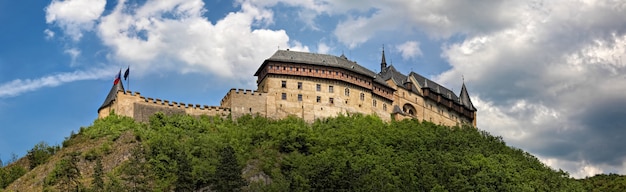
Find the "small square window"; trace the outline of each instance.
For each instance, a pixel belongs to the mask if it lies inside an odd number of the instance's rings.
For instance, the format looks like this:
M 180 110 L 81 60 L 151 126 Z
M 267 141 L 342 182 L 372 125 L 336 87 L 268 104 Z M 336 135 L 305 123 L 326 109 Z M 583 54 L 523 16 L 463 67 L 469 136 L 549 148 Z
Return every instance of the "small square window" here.
M 302 82 L 298 82 L 297 87 L 300 91 L 302 88 Z
M 321 101 L 321 96 L 317 96 L 316 101 L 318 103 L 322 102 Z
M 282 88 L 286 88 L 287 82 L 285 81 L 281 81 L 281 86 Z
M 281 99 L 284 100 L 288 99 L 287 98 L 287 94 L 286 93 L 282 93 L 281 95 Z
M 330 104 L 334 104 L 334 98 L 330 97 L 332 98 L 329 98 L 329 102 Z
M 302 101 L 302 94 L 298 94 L 298 101 Z

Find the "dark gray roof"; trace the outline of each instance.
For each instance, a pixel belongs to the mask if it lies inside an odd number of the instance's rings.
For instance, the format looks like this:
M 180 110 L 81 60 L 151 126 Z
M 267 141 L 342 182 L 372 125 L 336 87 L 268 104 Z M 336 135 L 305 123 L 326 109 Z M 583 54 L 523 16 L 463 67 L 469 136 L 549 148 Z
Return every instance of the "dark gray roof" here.
M 396 70 L 393 66 L 394 65 L 390 65 L 390 66 L 383 70 L 382 71 L 384 72 L 379 73 L 382 79 L 386 81 L 386 80 L 393 79 L 393 81 L 395 81 L 397 85 L 406 89 L 409 89 L 405 85 L 406 82 L 409 81 L 409 76 L 404 75 Z M 417 91 L 417 86 L 411 82 L 411 87 L 409 90 L 414 93 L 419 94 L 419 91 Z
M 110 105 L 116 98 L 117 93 L 119 90 L 124 91 L 125 91 L 121 81 L 118 83 L 113 85 L 106 98 L 104 102 L 98 110 L 99 111 L 103 108 L 104 108 Z
M 394 105 L 392 112 L 392 114 L 404 114 L 404 113 L 400 108 L 398 105 Z
M 373 78 L 375 82 L 383 85 L 388 86 L 382 78 L 378 77 L 376 73 L 360 65 L 353 61 L 348 60 L 344 55 L 339 57 L 331 55 L 325 54 L 312 53 L 295 51 L 285 50 L 278 50 L 269 58 L 265 61 L 273 61 L 288 62 L 313 65 L 333 67 L 339 68 L 347 70 L 369 77 Z M 257 72 L 255 75 L 258 75 L 258 70 Z
M 460 94 L 460 100 L 459 100 L 462 105 L 469 109 L 473 111 L 476 111 L 476 109 L 473 105 L 470 98 L 465 85 L 463 82 L 462 88 Z
M 443 86 L 421 75 L 414 72 L 410 72 L 408 76 L 403 74 L 399 72 L 391 65 L 387 68 L 380 70 L 383 71 L 379 74 L 383 80 L 393 79 L 397 85 L 406 89 L 407 89 L 405 82 L 409 81 L 409 77 L 413 77 L 417 82 L 421 88 L 425 88 L 429 89 L 433 92 L 441 95 L 441 96 L 449 99 L 456 103 L 460 104 L 465 107 L 471 110 L 475 111 L 476 109 L 471 102 L 469 96 L 464 83 L 459 97 L 454 92 Z M 411 83 L 412 88 L 410 90 L 417 93 L 417 88 L 414 83 Z
M 454 101 L 458 103 L 459 99 L 456 94 L 452 91 L 443 86 L 442 86 L 435 82 L 431 80 L 426 78 L 421 75 L 414 72 L 411 72 L 409 75 L 413 77 L 420 85 L 420 87 L 424 88 L 428 88 L 432 91 L 442 95 L 444 97 Z

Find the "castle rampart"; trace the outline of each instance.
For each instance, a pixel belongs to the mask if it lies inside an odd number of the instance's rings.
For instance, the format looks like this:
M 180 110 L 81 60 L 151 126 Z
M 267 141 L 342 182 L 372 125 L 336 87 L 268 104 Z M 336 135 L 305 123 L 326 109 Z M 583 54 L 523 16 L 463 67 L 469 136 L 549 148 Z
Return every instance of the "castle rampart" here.
M 224 117 L 231 113 L 228 108 L 224 108 L 220 106 L 211 106 L 196 104 L 187 104 L 180 102 L 165 100 L 158 98 L 153 98 L 141 96 L 139 92 L 134 92 L 134 94 L 130 91 L 125 92 L 120 90 L 116 94 L 115 100 L 109 105 L 99 110 L 99 119 L 108 116 L 110 112 L 114 112 L 119 115 L 131 117 L 140 122 L 147 122 L 152 114 L 159 112 L 161 112 L 167 115 L 178 114 L 187 114 L 195 116 L 206 115 L 211 116 L 215 116 L 215 115 Z

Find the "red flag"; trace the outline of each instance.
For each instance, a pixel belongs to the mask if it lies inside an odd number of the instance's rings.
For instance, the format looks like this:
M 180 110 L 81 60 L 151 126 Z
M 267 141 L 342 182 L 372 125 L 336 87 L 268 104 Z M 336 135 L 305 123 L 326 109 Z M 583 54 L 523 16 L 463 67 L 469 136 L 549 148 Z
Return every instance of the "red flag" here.
M 117 75 L 114 81 L 114 85 L 116 85 L 120 82 L 121 78 L 120 80 L 121 73 L 121 70 L 120 70 Z

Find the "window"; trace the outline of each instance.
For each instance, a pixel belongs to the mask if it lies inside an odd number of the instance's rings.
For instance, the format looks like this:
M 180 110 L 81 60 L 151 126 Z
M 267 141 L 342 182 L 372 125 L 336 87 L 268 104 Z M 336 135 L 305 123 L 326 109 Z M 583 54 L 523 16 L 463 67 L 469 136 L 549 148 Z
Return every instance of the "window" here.
M 285 81 L 281 81 L 281 86 L 282 88 L 286 88 L 287 82 Z
M 345 88 L 345 96 L 349 96 L 350 94 L 350 89 L 349 88 Z
M 360 93 L 360 100 L 363 101 L 365 97 L 365 94 L 364 93 Z
M 302 101 L 302 94 L 298 94 L 298 101 Z
M 333 93 L 333 88 L 335 88 L 331 85 L 329 85 L 329 93 Z
M 316 89 L 318 92 L 321 91 L 321 84 L 317 84 L 316 87 Z
M 385 104 L 383 104 L 383 110 L 386 111 L 387 111 L 387 105 Z
M 322 102 L 321 101 L 321 96 L 317 96 L 316 101 L 318 103 Z
M 290 71 L 293 71 L 293 67 L 290 67 Z
M 373 100 L 373 107 L 376 107 L 377 105 L 377 101 L 375 100 Z
M 319 69 L 314 70 L 317 72 L 315 73 L 319 73 Z
M 300 91 L 302 88 L 302 82 L 298 82 L 297 87 Z
M 332 98 L 329 98 L 329 102 L 330 104 L 334 104 L 334 98 L 330 97 Z
M 284 100 L 288 99 L 287 98 L 287 94 L 286 93 L 282 93 L 281 95 L 281 99 Z

